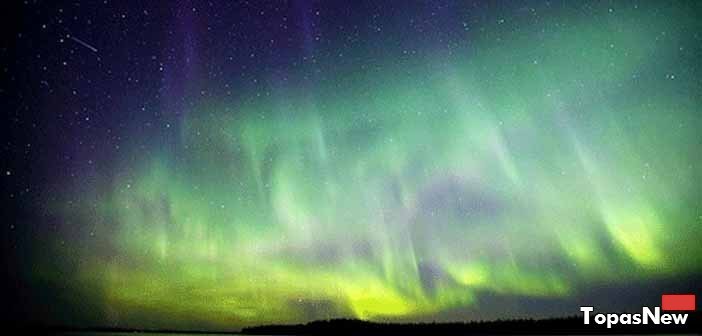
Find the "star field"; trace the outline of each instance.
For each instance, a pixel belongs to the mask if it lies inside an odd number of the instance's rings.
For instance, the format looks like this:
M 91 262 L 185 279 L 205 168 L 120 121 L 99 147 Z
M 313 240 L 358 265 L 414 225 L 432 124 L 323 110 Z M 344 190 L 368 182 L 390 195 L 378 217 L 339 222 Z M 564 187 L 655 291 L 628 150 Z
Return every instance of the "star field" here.
M 4 201 L 14 207 L 13 220 L 4 224 L 5 260 L 18 270 L 12 278 L 28 319 L 49 323 L 137 327 L 226 329 L 265 323 L 292 323 L 337 317 L 390 321 L 445 321 L 577 314 L 580 302 L 595 302 L 613 309 L 634 309 L 666 290 L 694 290 L 702 271 L 701 137 L 700 90 L 700 30 L 699 4 L 515 2 L 506 3 L 436 2 L 213 2 L 27 2 L 16 8 L 22 19 L 3 54 L 8 81 L 1 90 L 6 100 L 2 172 Z

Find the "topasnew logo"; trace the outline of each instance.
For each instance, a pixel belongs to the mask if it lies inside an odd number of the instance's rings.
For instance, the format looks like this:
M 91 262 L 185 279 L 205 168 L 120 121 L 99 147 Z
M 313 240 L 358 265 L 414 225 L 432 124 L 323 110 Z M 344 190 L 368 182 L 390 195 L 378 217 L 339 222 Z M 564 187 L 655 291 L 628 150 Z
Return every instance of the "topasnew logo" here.
M 593 306 L 583 306 L 579 308 L 583 315 L 583 324 L 588 325 L 594 323 L 601 325 L 606 324 L 607 329 L 619 324 L 626 325 L 654 324 L 657 325 L 662 324 L 666 325 L 673 324 L 677 325 L 686 324 L 689 313 L 661 313 L 661 311 L 695 311 L 695 294 L 663 294 L 661 301 L 661 307 L 643 307 L 641 313 L 596 313 Z
M 643 307 L 642 313 L 631 314 L 627 313 L 618 314 L 614 313 L 596 313 L 592 319 L 592 313 L 595 307 L 585 306 L 579 308 L 583 312 L 584 324 L 588 325 L 593 321 L 598 324 L 606 324 L 607 328 L 612 328 L 613 325 L 620 324 L 632 324 L 636 325 L 641 324 L 686 324 L 688 317 L 688 313 L 673 314 L 665 313 L 661 314 L 661 310 L 658 306 L 653 309 L 647 307 Z

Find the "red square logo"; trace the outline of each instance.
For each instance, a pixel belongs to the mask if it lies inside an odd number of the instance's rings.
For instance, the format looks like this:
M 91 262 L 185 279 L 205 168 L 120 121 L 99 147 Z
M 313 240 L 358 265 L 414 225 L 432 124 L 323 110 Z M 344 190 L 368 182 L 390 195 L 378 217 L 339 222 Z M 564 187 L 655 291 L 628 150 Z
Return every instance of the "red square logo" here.
M 694 311 L 696 308 L 696 298 L 694 294 L 663 294 L 661 300 L 661 310 L 686 311 Z

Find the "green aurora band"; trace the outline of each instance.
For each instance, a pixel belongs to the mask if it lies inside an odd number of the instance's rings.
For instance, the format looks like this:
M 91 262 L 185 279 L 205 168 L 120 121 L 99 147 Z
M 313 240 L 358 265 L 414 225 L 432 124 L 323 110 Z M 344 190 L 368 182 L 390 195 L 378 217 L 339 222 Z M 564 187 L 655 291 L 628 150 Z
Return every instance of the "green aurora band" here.
M 128 325 L 155 325 L 160 316 L 177 322 L 223 328 L 266 323 L 281 323 L 342 316 L 376 320 L 401 320 L 435 315 L 450 308 L 478 306 L 480 293 L 556 298 L 568 297 L 595 285 L 700 274 L 702 263 L 700 194 L 702 142 L 698 74 L 675 71 L 695 59 L 681 47 L 700 26 L 696 19 L 683 13 L 654 14 L 618 8 L 619 20 L 573 17 L 569 25 L 553 25 L 548 32 L 537 30 L 501 31 L 498 22 L 476 42 L 480 49 L 428 57 L 412 66 L 387 64 L 381 68 L 337 70 L 334 85 L 325 84 L 311 92 L 294 89 L 276 91 L 265 99 L 231 102 L 210 100 L 191 110 L 179 127 L 179 150 L 143 153 L 136 148 L 112 163 L 122 168 L 93 187 L 65 187 L 66 194 L 48 207 L 85 237 L 81 246 L 53 241 L 50 250 L 60 260 L 80 260 L 71 275 L 35 274 L 90 297 L 98 297 L 101 309 Z

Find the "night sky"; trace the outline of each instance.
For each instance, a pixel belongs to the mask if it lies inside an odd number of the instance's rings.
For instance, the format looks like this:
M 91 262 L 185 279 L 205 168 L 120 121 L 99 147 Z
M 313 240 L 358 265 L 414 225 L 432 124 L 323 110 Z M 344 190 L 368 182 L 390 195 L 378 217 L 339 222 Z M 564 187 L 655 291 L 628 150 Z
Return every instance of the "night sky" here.
M 113 1 L 24 1 L 2 8 L 9 25 L 2 33 L 2 202 L 7 206 L 1 230 L 11 320 L 57 325 L 228 330 L 265 323 L 288 323 L 339 317 L 387 321 L 443 321 L 575 315 L 583 304 L 615 310 L 639 310 L 643 304 L 656 305 L 661 292 L 698 291 L 702 282 L 702 30 L 701 4 L 650 2 L 577 2 L 363 1 L 287 2 Z

